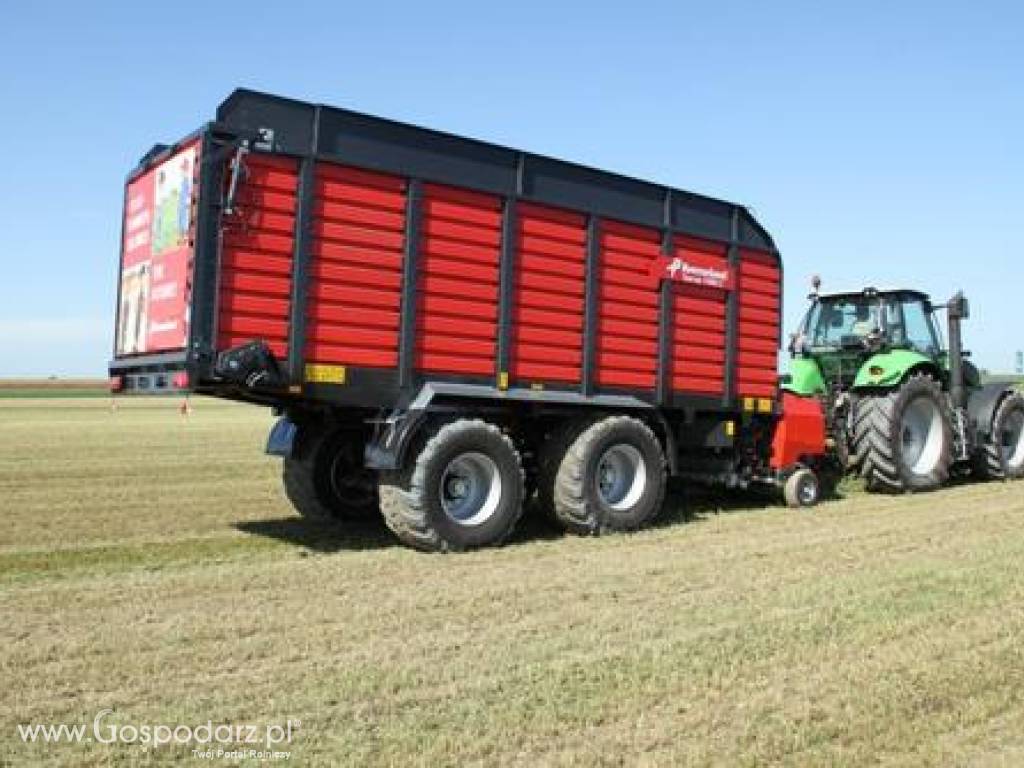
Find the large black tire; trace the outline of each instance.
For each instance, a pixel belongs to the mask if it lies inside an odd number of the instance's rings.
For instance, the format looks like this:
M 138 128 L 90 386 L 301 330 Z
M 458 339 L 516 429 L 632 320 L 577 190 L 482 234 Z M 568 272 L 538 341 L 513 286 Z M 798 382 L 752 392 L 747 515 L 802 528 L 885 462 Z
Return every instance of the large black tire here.
M 662 508 L 666 485 L 665 457 L 660 443 L 651 429 L 641 421 L 627 416 L 611 416 L 590 423 L 578 430 L 570 427 L 553 447 L 564 446 L 555 472 L 546 474 L 546 486 L 543 495 L 558 523 L 571 533 L 586 535 L 637 530 L 653 519 Z
M 420 550 L 438 552 L 458 551 L 502 544 L 512 532 L 522 513 L 525 493 L 525 478 L 520 456 L 510 438 L 494 425 L 477 419 L 464 419 L 445 424 L 413 446 L 402 470 L 383 475 L 379 488 L 382 513 L 387 525 L 403 543 Z
M 873 396 L 862 397 L 857 401 L 853 429 L 854 462 L 870 491 L 888 493 L 919 492 L 937 489 L 948 481 L 953 459 L 952 451 L 953 441 L 947 399 L 938 383 L 927 375 L 920 374 L 909 377 L 899 389 Z
M 975 470 L 981 478 L 994 480 L 1019 479 L 1024 477 L 1024 395 L 1013 393 L 1004 398 L 997 409 L 992 422 L 990 436 L 981 447 L 975 462 Z
M 301 517 L 318 522 L 327 522 L 339 520 L 367 520 L 377 515 L 379 510 L 375 474 L 363 466 L 364 437 L 358 428 L 333 429 L 309 426 L 300 429 L 296 442 L 294 455 L 284 459 L 282 474 L 285 494 Z
M 593 423 L 593 417 L 579 417 L 563 420 L 545 435 L 545 439 L 538 452 L 537 471 L 537 492 L 536 499 L 537 507 L 547 522 L 559 528 L 563 525 L 556 515 L 554 509 L 554 496 L 558 472 L 562 461 L 572 443 L 586 427 Z

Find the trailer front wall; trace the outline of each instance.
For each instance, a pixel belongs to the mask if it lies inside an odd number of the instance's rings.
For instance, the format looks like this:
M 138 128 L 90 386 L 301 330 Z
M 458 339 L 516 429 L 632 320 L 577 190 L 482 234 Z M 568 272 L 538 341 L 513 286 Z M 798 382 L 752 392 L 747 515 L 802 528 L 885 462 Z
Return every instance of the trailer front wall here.
M 771 397 L 776 393 L 781 271 L 775 255 L 744 247 L 732 253 L 726 243 L 678 234 L 666 241 L 665 230 L 602 218 L 592 221 L 587 214 L 447 185 L 423 183 L 411 199 L 411 181 L 402 177 L 318 160 L 314 167 L 308 283 L 305 287 L 305 363 L 392 371 L 400 364 L 402 311 L 415 312 L 413 370 L 424 377 L 451 376 L 510 386 L 582 388 L 584 379 L 588 230 L 596 237 L 596 299 L 593 311 L 593 381 L 599 391 L 635 391 L 650 399 L 662 374 L 672 396 Z M 256 154 L 246 157 L 236 214 L 225 219 L 220 296 L 219 348 L 225 348 L 261 337 L 281 360 L 286 360 L 299 170 L 295 159 Z M 499 360 L 503 256 L 508 250 L 511 275 L 506 371 Z M 665 276 L 671 261 L 729 275 L 723 283 Z M 735 375 L 728 375 L 729 296 L 737 292 Z M 413 286 L 403 300 L 404 259 L 414 257 Z M 417 243 L 405 242 L 414 216 Z M 667 295 L 661 288 L 664 279 L 672 280 Z M 662 331 L 670 335 L 663 354 Z
M 767 255 L 756 251 L 741 249 L 739 277 L 738 391 L 741 396 L 775 396 L 778 378 L 777 357 L 781 301 L 780 293 L 781 271 L 776 260 Z

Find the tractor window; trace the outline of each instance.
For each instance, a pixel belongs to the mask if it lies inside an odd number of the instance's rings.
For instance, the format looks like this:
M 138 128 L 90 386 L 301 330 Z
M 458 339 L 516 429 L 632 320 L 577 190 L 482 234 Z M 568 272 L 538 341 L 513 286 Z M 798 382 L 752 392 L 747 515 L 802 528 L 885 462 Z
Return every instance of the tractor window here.
M 906 344 L 907 333 L 904 326 L 902 309 L 900 304 L 896 303 L 888 303 L 885 310 L 886 322 L 886 330 L 889 342 L 896 346 L 902 346 Z
M 933 357 L 939 353 L 937 340 L 931 318 L 921 301 L 905 301 L 903 305 L 903 312 L 905 335 L 905 340 L 908 345 L 920 353 Z
M 878 304 L 872 303 L 839 300 L 819 303 L 809 320 L 808 327 L 811 345 L 815 347 L 839 347 L 865 338 L 879 327 Z

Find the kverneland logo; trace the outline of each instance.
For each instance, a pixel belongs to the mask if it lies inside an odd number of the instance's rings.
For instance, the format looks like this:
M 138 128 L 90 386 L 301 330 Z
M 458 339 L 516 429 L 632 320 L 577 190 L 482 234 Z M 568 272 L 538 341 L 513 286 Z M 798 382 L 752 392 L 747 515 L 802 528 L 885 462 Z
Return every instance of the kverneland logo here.
M 664 258 L 658 261 L 652 274 L 660 279 L 665 279 L 722 290 L 732 290 L 732 270 L 719 259 L 695 259 L 678 257 Z

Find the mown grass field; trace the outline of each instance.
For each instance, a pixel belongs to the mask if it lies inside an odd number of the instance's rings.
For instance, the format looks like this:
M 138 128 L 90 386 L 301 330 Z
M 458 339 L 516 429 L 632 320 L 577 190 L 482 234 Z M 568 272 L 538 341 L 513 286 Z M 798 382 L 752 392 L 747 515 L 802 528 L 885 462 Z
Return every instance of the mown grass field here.
M 109 397 L 109 386 L 107 380 L 95 379 L 32 379 L 0 378 L 0 400 L 16 398 L 23 399 L 91 397 Z
M 293 765 L 516 765 L 1024 765 L 1024 484 L 964 486 L 933 495 L 888 499 L 857 494 L 800 514 L 748 499 L 719 512 L 715 501 L 675 501 L 658 527 L 634 536 L 586 540 L 556 536 L 534 522 L 505 549 L 454 556 L 427 556 L 401 548 L 379 527 L 318 532 L 294 517 L 278 491 L 278 463 L 260 452 L 271 417 L 265 410 L 198 400 L 191 416 L 182 417 L 174 399 L 124 401 L 115 413 L 103 399 L 19 399 L 0 402 L 0 764 L 165 764 L 194 759 L 186 746 L 21 743 L 18 723 L 91 723 L 98 711 L 114 709 L 107 724 L 302 723 L 289 749 Z

